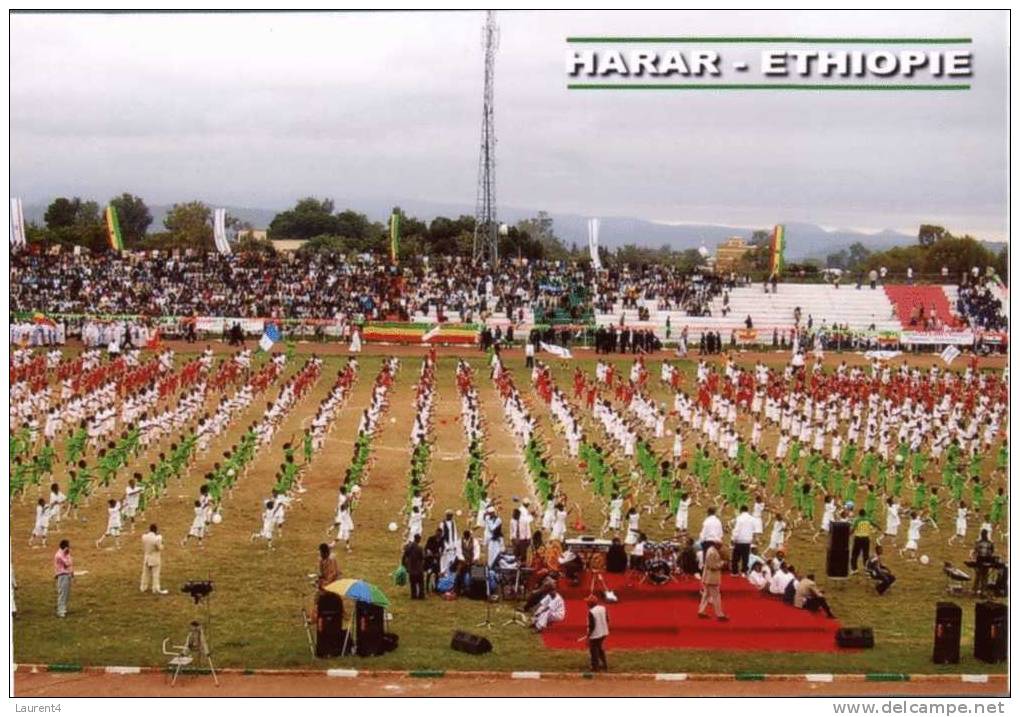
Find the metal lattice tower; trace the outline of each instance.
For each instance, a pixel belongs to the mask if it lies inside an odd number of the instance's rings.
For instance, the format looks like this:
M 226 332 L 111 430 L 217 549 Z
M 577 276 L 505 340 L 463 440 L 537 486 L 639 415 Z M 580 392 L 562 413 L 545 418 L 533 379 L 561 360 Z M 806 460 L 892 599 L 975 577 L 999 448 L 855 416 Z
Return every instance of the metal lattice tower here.
M 499 40 L 499 30 L 495 20 L 495 11 L 488 11 L 482 35 L 484 54 L 484 82 L 483 109 L 473 247 L 473 258 L 476 264 L 487 261 L 494 266 L 498 260 L 499 225 L 497 216 L 495 182 L 495 153 L 496 141 L 494 125 L 494 71 L 495 55 Z

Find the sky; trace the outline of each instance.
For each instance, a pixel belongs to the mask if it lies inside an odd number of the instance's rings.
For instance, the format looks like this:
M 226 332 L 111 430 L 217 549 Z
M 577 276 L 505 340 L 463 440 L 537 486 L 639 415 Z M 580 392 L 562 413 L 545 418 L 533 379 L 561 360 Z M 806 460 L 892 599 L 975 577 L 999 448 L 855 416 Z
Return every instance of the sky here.
M 804 221 L 837 228 L 915 231 L 919 223 L 936 223 L 992 241 L 1007 240 L 1007 167 L 1008 15 L 989 12 L 868 12 L 608 12 L 499 12 L 500 42 L 496 60 L 497 203 L 507 206 L 594 216 L 633 217 L 661 222 L 766 226 L 777 221 Z M 156 205 L 195 199 L 238 207 L 285 208 L 304 195 L 332 197 L 338 206 L 357 208 L 359 201 L 415 201 L 475 205 L 482 90 L 481 12 L 325 14 L 11 15 L 11 192 L 29 205 L 67 194 L 103 200 L 127 190 Z M 569 91 L 565 69 L 568 35 L 736 35 L 973 37 L 974 74 L 967 92 L 791 92 Z

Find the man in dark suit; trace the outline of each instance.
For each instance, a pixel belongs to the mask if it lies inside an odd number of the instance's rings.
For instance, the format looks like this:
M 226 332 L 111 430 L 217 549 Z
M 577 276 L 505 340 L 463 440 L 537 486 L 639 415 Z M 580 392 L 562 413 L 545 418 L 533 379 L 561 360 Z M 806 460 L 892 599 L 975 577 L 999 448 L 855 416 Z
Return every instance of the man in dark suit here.
M 402 565 L 408 571 L 411 599 L 425 599 L 425 590 L 424 578 L 425 572 L 425 556 L 421 544 L 421 536 L 416 534 L 405 547 L 402 558 Z

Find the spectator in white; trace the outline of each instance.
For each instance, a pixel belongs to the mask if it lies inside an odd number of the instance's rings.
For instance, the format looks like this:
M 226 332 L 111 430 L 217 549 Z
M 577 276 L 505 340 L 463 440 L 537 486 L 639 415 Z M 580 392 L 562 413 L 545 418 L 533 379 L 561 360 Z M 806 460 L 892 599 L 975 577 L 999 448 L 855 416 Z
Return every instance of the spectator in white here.
M 782 598 L 788 585 L 794 578 L 793 573 L 789 571 L 785 562 L 782 562 L 774 573 L 769 585 L 769 594 L 775 596 Z
M 543 597 L 535 611 L 533 618 L 532 624 L 537 633 L 546 629 L 550 623 L 565 620 L 566 608 L 563 597 L 558 593 L 554 587 L 549 594 Z
M 746 573 L 748 569 L 751 544 L 753 539 L 755 523 L 746 506 L 741 506 L 739 514 L 734 523 L 732 535 L 732 542 L 733 548 L 730 567 L 733 575 Z
M 711 542 L 721 544 L 723 537 L 723 527 L 721 522 L 716 515 L 716 509 L 710 506 L 704 519 L 699 537 L 699 542 L 703 544 L 707 542 Z
M 764 570 L 764 563 L 759 562 L 754 564 L 754 565 L 748 574 L 748 581 L 757 589 L 761 591 L 767 590 L 769 583 L 769 579 Z
M 908 285 L 913 285 L 913 271 L 912 267 L 908 266 L 906 272 L 907 281 Z

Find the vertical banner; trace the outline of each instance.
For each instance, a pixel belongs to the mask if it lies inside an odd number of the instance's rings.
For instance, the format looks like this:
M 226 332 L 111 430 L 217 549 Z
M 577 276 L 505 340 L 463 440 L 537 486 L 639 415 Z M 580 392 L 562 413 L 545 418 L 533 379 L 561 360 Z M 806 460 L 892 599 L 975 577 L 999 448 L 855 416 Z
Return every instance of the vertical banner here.
M 11 198 L 11 231 L 10 242 L 12 247 L 16 248 L 23 247 L 27 242 L 21 198 Z
M 106 215 L 109 243 L 111 248 L 115 251 L 123 251 L 124 245 L 116 209 L 113 205 L 108 205 L 106 211 Z
M 599 271 L 602 267 L 598 249 L 598 242 L 599 218 L 590 218 L 588 221 L 588 237 L 589 251 L 593 267 Z
M 226 211 L 223 207 L 214 210 L 214 242 L 219 253 L 225 255 L 231 254 L 231 249 L 226 234 L 225 221 Z
M 770 273 L 778 276 L 783 271 L 783 254 L 785 246 L 785 227 L 782 225 L 775 225 L 771 238 Z
M 391 261 L 394 265 L 398 264 L 400 227 L 400 216 L 399 211 L 395 208 L 391 215 L 390 222 L 390 253 Z

